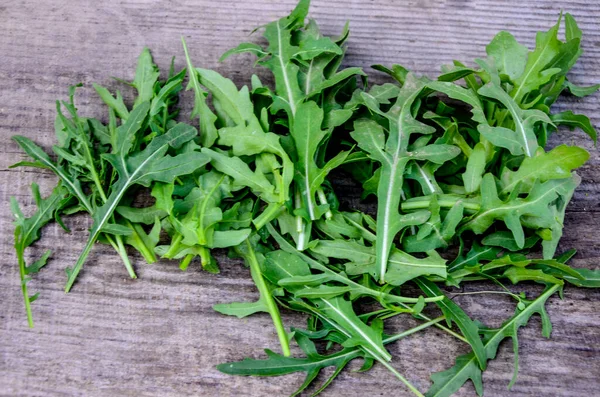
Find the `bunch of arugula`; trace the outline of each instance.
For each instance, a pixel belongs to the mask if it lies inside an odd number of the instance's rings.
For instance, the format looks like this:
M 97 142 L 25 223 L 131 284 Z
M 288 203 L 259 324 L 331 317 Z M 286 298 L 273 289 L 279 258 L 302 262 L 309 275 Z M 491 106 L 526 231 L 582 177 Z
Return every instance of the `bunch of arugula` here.
M 15 217 L 15 245 L 29 325 L 33 327 L 30 296 L 26 286 L 31 274 L 40 271 L 51 255 L 49 251 L 27 266 L 25 249 L 39 239 L 41 228 L 54 219 L 66 229 L 60 217 L 85 211 L 94 220 L 84 249 L 74 266 L 67 268 L 66 292 L 71 289 L 95 242 L 110 243 L 121 257 L 131 277 L 136 277 L 125 246 L 133 247 L 150 264 L 161 258 L 178 259 L 183 271 L 198 257 L 203 270 L 220 271 L 211 249 L 228 248 L 231 256 L 243 258 L 259 291 L 259 301 L 215 304 L 216 311 L 241 318 L 262 311 L 271 315 L 283 355 L 267 350 L 268 359 L 224 363 L 217 368 L 227 374 L 272 376 L 306 371 L 306 379 L 294 395 L 308 388 L 324 367 L 336 367 L 330 378 L 313 393 L 318 395 L 355 357 L 364 359 L 363 371 L 378 361 L 418 396 L 424 395 L 389 363 L 392 358 L 385 345 L 434 325 L 472 347 L 472 353 L 457 358 L 455 367 L 432 376 L 433 384 L 426 396 L 450 396 L 470 378 L 481 396 L 481 375 L 503 339 L 512 337 L 515 353 L 515 382 L 518 365 L 517 331 L 536 312 L 542 317 L 544 335 L 549 337 L 551 326 L 544 306 L 549 297 L 562 290 L 565 282 L 581 287 L 600 287 L 598 272 L 566 266 L 574 250 L 555 257 L 567 205 L 580 181 L 575 171 L 590 155 L 581 147 L 561 145 L 546 152 L 547 137 L 560 126 L 579 127 L 596 142 L 596 133 L 587 117 L 567 111 L 552 114 L 550 107 L 565 89 L 580 97 L 595 92 L 599 86 L 577 88 L 565 77 L 581 53 L 581 32 L 571 15 L 565 14 L 565 42 L 557 37 L 562 18 L 547 32 L 539 32 L 533 52 L 502 31 L 486 47 L 488 58 L 475 60 L 476 68 L 457 62 L 444 68 L 436 80 L 416 76 L 400 65 L 373 67 L 390 75 L 396 82 L 370 86 L 361 68 L 340 69 L 349 33 L 347 25 L 338 39 L 323 36 L 314 20 L 306 21 L 310 1 L 302 0 L 289 15 L 264 26 L 265 47 L 245 42 L 222 56 L 250 52 L 273 74 L 274 85 L 271 89 L 253 75 L 251 88 L 237 86 L 215 71 L 194 67 L 184 41 L 187 68 L 176 74 L 172 65 L 166 80 L 162 80 L 147 48 L 141 53 L 132 86 L 138 92 L 131 106 L 99 85 L 93 85 L 108 108 L 108 123 L 80 116 L 74 102 L 75 86 L 70 89 L 69 102 L 57 102 L 55 160 L 25 136 L 13 138 L 33 160 L 14 165 L 44 168 L 56 173 L 59 185 L 44 199 L 35 183 L 32 187 L 37 210 L 27 219 L 13 198 L 10 205 Z M 471 318 L 436 285 L 456 286 L 481 280 L 489 280 L 497 292 L 515 299 L 515 314 L 494 330 Z M 342 210 L 334 192 L 333 175 L 350 174 L 363 188 L 363 197 L 377 196 L 377 218 L 355 209 Z M 186 72 L 195 97 L 191 117 L 199 128 L 176 121 L 178 97 Z M 384 334 L 384 321 L 394 316 L 411 316 L 421 324 L 397 335 Z M 307 314 L 307 328 L 287 331 L 278 312 L 282 308 Z M 544 291 L 532 300 L 505 287 L 506 279 L 514 284 L 533 281 L 544 285 Z M 432 319 L 422 312 L 429 303 L 438 306 L 442 316 Z M 137 207 L 135 198 L 149 192 L 155 201 L 150 205 Z M 290 358 L 292 337 L 306 356 Z M 416 298 L 402 295 L 411 285 L 421 292 Z

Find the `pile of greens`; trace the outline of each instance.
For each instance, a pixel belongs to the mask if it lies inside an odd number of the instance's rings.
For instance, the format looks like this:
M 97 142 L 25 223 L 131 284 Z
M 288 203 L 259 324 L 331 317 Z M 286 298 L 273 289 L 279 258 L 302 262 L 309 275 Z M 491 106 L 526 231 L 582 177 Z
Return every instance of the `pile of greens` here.
M 270 88 L 253 75 L 251 86 L 238 89 L 232 81 L 214 71 L 194 67 L 184 43 L 187 68 L 177 73 L 172 66 L 164 81 L 147 48 L 141 53 L 132 86 L 138 92 L 132 105 L 97 84 L 93 86 L 108 108 L 107 122 L 80 115 L 74 103 L 75 86 L 71 88 L 68 102 L 57 102 L 56 139 L 52 157 L 25 136 L 13 137 L 31 159 L 14 165 L 48 169 L 60 180 L 49 197 L 42 198 L 36 183 L 31 186 L 38 211 L 26 218 L 13 197 L 11 207 L 16 219 L 15 244 L 28 320 L 32 327 L 31 304 L 39 295 L 30 295 L 26 282 L 48 262 L 50 250 L 28 265 L 24 251 L 37 240 L 44 225 L 54 220 L 68 231 L 61 217 L 85 211 L 94 220 L 84 249 L 74 266 L 66 268 L 68 293 L 96 242 L 112 245 L 132 278 L 136 277 L 128 252 L 135 250 L 150 264 L 161 258 L 177 259 L 182 270 L 198 262 L 208 273 L 220 271 L 212 249 L 228 248 L 231 256 L 243 258 L 260 293 L 258 301 L 215 305 L 219 313 L 243 317 L 262 311 L 271 314 L 283 354 L 267 350 L 267 359 L 223 363 L 217 369 L 232 375 L 279 375 L 305 371 L 306 379 L 294 396 L 312 384 L 322 368 L 334 366 L 333 375 L 313 393 L 318 394 L 355 358 L 363 358 L 366 371 L 377 361 L 388 369 L 416 395 L 424 395 L 393 367 L 386 345 L 433 325 L 471 346 L 471 353 L 457 358 L 455 366 L 432 376 L 433 384 L 426 396 L 449 396 L 470 379 L 482 395 L 482 372 L 504 338 L 512 338 L 517 353 L 517 331 L 536 313 L 542 317 L 543 335 L 549 336 L 551 327 L 544 303 L 567 283 L 580 287 L 600 287 L 600 272 L 566 266 L 574 250 L 556 256 L 567 205 L 581 180 L 575 171 L 590 157 L 581 147 L 562 145 L 546 152 L 547 138 L 560 126 L 579 127 L 596 142 L 596 133 L 587 117 L 568 111 L 553 114 L 549 109 L 564 90 L 581 97 L 595 92 L 600 86 L 576 87 L 565 77 L 580 55 L 581 32 L 571 15 L 564 15 L 565 41 L 557 37 L 562 18 L 548 31 L 537 33 L 535 50 L 529 51 L 508 32 L 500 32 L 486 48 L 487 56 L 470 67 L 458 62 L 444 67 L 436 80 L 415 75 L 399 65 L 373 67 L 390 75 L 395 82 L 371 86 L 362 68 L 340 68 L 346 48 L 348 26 L 337 39 L 322 36 L 314 19 L 306 23 L 309 1 L 302 0 L 290 15 L 264 26 L 265 47 L 246 42 L 222 56 L 250 52 L 258 58 L 257 64 L 271 71 L 275 85 Z M 497 329 L 470 318 L 439 286 L 458 286 L 486 279 L 494 293 L 504 293 L 515 300 L 514 314 Z M 339 205 L 333 182 L 341 177 L 355 179 L 365 200 L 377 201 L 376 216 Z M 190 123 L 179 122 L 178 97 L 187 75 L 195 99 Z M 385 320 L 397 316 L 412 316 L 422 324 L 394 336 L 384 332 Z M 307 314 L 307 329 L 286 329 L 279 314 L 280 308 Z M 540 296 L 528 297 L 504 285 L 535 281 L 545 286 Z M 442 315 L 432 319 L 422 312 L 427 305 L 437 305 Z M 138 207 L 136 196 L 151 194 L 152 205 Z M 289 357 L 292 338 L 306 355 Z

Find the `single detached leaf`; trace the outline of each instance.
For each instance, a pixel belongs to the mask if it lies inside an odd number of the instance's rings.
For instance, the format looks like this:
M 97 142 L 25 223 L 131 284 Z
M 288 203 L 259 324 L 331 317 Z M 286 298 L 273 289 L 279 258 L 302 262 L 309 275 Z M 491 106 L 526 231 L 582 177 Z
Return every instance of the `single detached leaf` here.
M 34 183 L 32 186 L 32 191 L 37 207 L 36 211 L 29 217 L 25 217 L 20 208 L 18 203 L 14 197 L 11 197 L 10 202 L 11 210 L 15 219 L 14 224 L 15 228 L 14 233 L 14 246 L 19 266 L 19 270 L 21 285 L 29 326 L 33 328 L 33 321 L 31 309 L 31 302 L 37 298 L 37 293 L 33 298 L 29 296 L 27 284 L 30 278 L 28 276 L 39 271 L 46 263 L 51 251 L 47 251 L 38 259 L 28 266 L 25 260 L 25 249 L 30 246 L 40 238 L 40 231 L 47 223 L 54 219 L 56 213 L 61 207 L 66 194 L 65 189 L 59 184 L 48 197 L 44 198 L 41 197 L 38 185 Z
M 595 129 L 587 116 L 579 114 L 574 114 L 572 111 L 568 110 L 550 116 L 550 120 L 557 126 L 563 125 L 568 127 L 572 130 L 575 128 L 579 128 L 583 131 L 597 144 L 597 133 Z
M 551 323 L 545 309 L 545 304 L 548 298 L 554 294 L 561 286 L 555 285 L 548 288 L 534 300 L 527 303 L 523 309 L 517 309 L 515 314 L 500 327 L 496 329 L 483 329 L 484 341 L 483 345 L 487 359 L 495 359 L 500 341 L 508 337 L 512 338 L 515 355 L 515 363 L 518 364 L 518 343 L 517 336 L 518 328 L 527 324 L 533 314 L 538 313 L 542 319 L 542 334 L 546 337 L 550 337 Z M 433 386 L 424 394 L 428 397 L 448 397 L 454 394 L 467 381 L 471 379 L 479 396 L 483 396 L 482 372 L 476 355 L 472 352 L 466 355 L 458 357 L 454 366 L 448 370 L 431 375 Z
M 445 315 L 449 326 L 453 322 L 458 326 L 472 348 L 479 368 L 483 370 L 486 368 L 488 357 L 482 341 L 478 334 L 478 327 L 458 305 L 448 298 L 444 298 L 443 300 L 435 302 Z M 442 291 L 432 282 L 423 278 L 414 279 L 419 287 L 426 295 L 430 297 L 443 295 Z

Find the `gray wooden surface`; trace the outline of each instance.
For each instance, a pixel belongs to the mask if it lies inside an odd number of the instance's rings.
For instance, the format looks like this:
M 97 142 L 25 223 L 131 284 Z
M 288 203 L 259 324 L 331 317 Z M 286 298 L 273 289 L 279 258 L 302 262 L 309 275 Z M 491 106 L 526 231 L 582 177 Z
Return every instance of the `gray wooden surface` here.
M 36 328 L 27 328 L 12 245 L 12 218 L 7 206 L 11 194 L 30 207 L 29 184 L 36 179 L 46 193 L 55 182 L 54 176 L 27 169 L 7 170 L 7 166 L 24 158 L 9 136 L 23 134 L 48 147 L 53 143 L 54 100 L 66 98 L 68 85 L 82 81 L 86 87 L 79 91 L 78 104 L 83 113 L 99 117 L 106 112 L 90 88 L 93 81 L 116 89 L 110 76 L 132 79 L 136 57 L 143 46 L 151 47 L 157 63 L 166 70 L 172 55 L 178 55 L 177 66 L 183 67 L 180 36 L 185 35 L 196 65 L 216 69 L 241 84 L 249 81 L 252 59 L 246 55 L 218 64 L 219 54 L 247 38 L 252 28 L 286 14 L 293 6 L 293 1 L 176 0 L 172 1 L 76 1 L 26 0 L 0 3 L 0 193 L 1 256 L 0 269 L 0 395 L 13 396 L 79 395 L 84 396 L 277 396 L 290 394 L 303 380 L 297 375 L 275 378 L 244 378 L 224 376 L 215 369 L 216 363 L 261 355 L 263 347 L 277 348 L 277 341 L 266 314 L 240 320 L 219 315 L 210 308 L 213 303 L 254 299 L 257 295 L 246 269 L 239 262 L 223 260 L 221 275 L 205 274 L 194 265 L 184 274 L 175 264 L 164 261 L 148 267 L 135 257 L 139 279 L 132 282 L 111 250 L 97 245 L 71 294 L 63 294 L 64 267 L 74 262 L 84 243 L 90 220 L 75 217 L 67 220 L 73 231 L 69 236 L 54 226 L 48 228 L 34 250 L 37 254 L 50 247 L 55 258 L 29 285 L 42 296 L 33 306 Z M 600 3 L 592 1 L 535 1 L 471 1 L 467 0 L 411 1 L 316 1 L 311 12 L 327 34 L 336 34 L 349 19 L 352 27 L 346 64 L 366 67 L 374 63 L 399 63 L 432 77 L 442 64 L 454 59 L 467 60 L 484 55 L 484 46 L 498 30 L 508 29 L 522 42 L 532 47 L 535 32 L 553 25 L 561 8 L 574 14 L 584 31 L 584 54 L 570 76 L 575 83 L 588 84 L 600 82 Z M 512 346 L 505 342 L 484 376 L 486 396 L 598 396 L 600 372 L 600 292 L 567 287 L 564 300 L 552 297 L 548 308 L 554 327 L 551 341 L 541 337 L 538 317 L 519 333 L 521 348 L 520 375 L 512 393 L 505 390 L 512 373 Z M 600 222 L 600 155 L 582 133 L 563 132 L 551 141 L 581 144 L 593 153 L 589 162 L 581 171 L 583 180 L 566 217 L 566 233 L 559 249 L 576 248 L 579 252 L 573 263 L 579 267 L 598 268 L 600 246 L 597 233 Z M 391 345 L 394 366 L 423 391 L 429 387 L 429 373 L 450 367 L 456 355 L 467 351 L 466 346 L 433 329 Z M 366 373 L 343 372 L 323 396 L 401 396 L 410 395 L 379 366 Z M 494 327 L 509 315 L 510 301 L 495 296 L 470 298 L 458 298 L 470 314 Z M 595 126 L 600 126 L 600 94 L 586 99 L 565 98 L 557 105 L 590 115 Z M 303 317 L 283 313 L 286 325 L 303 325 Z M 397 331 L 411 326 L 410 321 L 398 319 L 392 326 Z M 476 393 L 469 383 L 457 395 L 470 397 Z M 528 291 L 540 292 L 534 285 Z

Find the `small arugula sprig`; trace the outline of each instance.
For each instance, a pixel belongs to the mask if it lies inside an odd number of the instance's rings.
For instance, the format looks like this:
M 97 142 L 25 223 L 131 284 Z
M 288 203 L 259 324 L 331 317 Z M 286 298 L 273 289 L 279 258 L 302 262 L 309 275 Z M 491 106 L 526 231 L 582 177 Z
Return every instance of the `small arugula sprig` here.
M 194 67 L 186 43 L 182 40 L 187 68 L 176 73 L 173 62 L 164 81 L 147 48 L 142 51 L 132 83 L 120 80 L 138 93 L 131 104 L 98 84 L 93 87 L 108 107 L 108 122 L 81 116 L 74 104 L 75 86 L 69 90 L 69 101 L 57 103 L 55 159 L 25 136 L 13 138 L 32 159 L 15 165 L 50 169 L 60 180 L 50 195 L 43 199 L 36 184 L 31 185 L 37 210 L 27 218 L 13 197 L 10 208 L 15 216 L 15 248 L 29 326 L 33 326 L 31 304 L 38 296 L 29 294 L 26 282 L 48 262 L 50 250 L 28 265 L 25 250 L 41 237 L 41 228 L 54 219 L 66 229 L 60 217 L 83 211 L 94 220 L 86 244 L 73 269 L 68 266 L 66 292 L 72 288 L 95 242 L 109 243 L 121 257 L 131 278 L 136 276 L 125 246 L 133 247 L 150 264 L 159 258 L 176 259 L 184 271 L 198 258 L 202 269 L 215 274 L 219 269 L 214 249 L 228 248 L 230 257 L 242 257 L 259 292 L 258 301 L 215 304 L 215 311 L 242 318 L 260 312 L 270 314 L 283 354 L 266 350 L 268 358 L 220 364 L 217 369 L 229 374 L 271 376 L 303 371 L 307 377 L 294 396 L 311 386 L 322 369 L 332 365 L 336 370 L 313 394 L 321 393 L 352 359 L 362 358 L 364 372 L 378 362 L 417 396 L 449 396 L 470 379 L 482 395 L 482 373 L 504 339 L 512 337 L 515 354 L 515 383 L 518 366 L 518 330 L 536 313 L 542 317 L 543 335 L 549 337 L 551 327 L 544 304 L 567 283 L 580 287 L 599 287 L 600 272 L 567 266 L 574 250 L 555 257 L 568 204 L 581 180 L 576 171 L 590 156 L 582 147 L 560 145 L 546 152 L 547 137 L 561 126 L 581 129 L 596 142 L 596 132 L 587 117 L 567 111 L 552 113 L 550 107 L 564 90 L 580 97 L 594 93 L 600 86 L 578 87 L 568 81 L 567 73 L 581 55 L 582 34 L 571 14 L 565 14 L 565 42 L 557 37 L 563 17 L 548 31 L 538 33 L 533 52 L 518 43 L 510 33 L 500 32 L 486 48 L 487 56 L 469 67 L 458 61 L 444 67 L 436 80 L 417 76 L 399 65 L 373 67 L 391 76 L 396 82 L 370 86 L 362 68 L 341 68 L 349 35 L 348 24 L 337 39 L 323 36 L 314 20 L 307 20 L 309 0 L 301 0 L 289 15 L 263 26 L 267 46 L 244 42 L 222 56 L 250 52 L 274 75 L 272 88 L 253 75 L 251 85 L 238 88 L 231 80 L 212 70 Z M 386 345 L 432 326 L 471 346 L 470 354 L 458 358 L 454 367 L 432 376 L 433 385 L 424 395 L 407 376 L 397 371 Z M 471 318 L 439 285 L 459 287 L 473 281 L 488 281 L 494 289 L 464 294 L 502 294 L 515 299 L 515 314 L 494 330 Z M 342 208 L 333 190 L 341 169 L 362 185 L 361 197 L 377 196 L 377 218 L 353 208 Z M 187 74 L 194 98 L 190 124 L 179 122 L 178 96 Z M 410 316 L 420 324 L 396 336 L 383 333 L 387 319 Z M 280 310 L 303 312 L 307 317 L 307 329 L 285 329 Z M 517 288 L 523 282 L 542 284 L 545 290 L 532 300 Z M 423 313 L 427 305 L 435 305 L 443 315 L 433 319 Z M 306 356 L 291 357 L 290 341 L 295 341 Z M 154 200 L 140 207 L 136 198 L 150 194 Z

